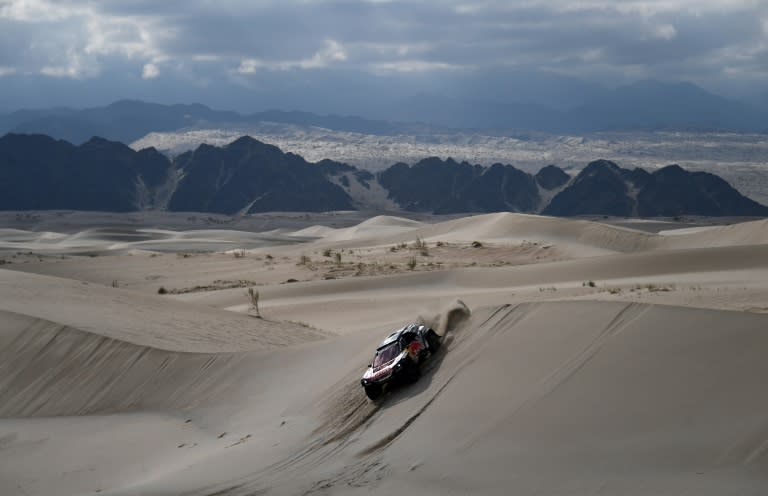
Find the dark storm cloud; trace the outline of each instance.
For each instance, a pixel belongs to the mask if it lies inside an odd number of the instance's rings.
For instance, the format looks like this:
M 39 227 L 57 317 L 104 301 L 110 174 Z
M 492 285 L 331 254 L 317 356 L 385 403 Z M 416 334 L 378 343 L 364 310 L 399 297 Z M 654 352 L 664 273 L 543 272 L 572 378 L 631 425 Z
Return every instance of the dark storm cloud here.
M 398 1 L 304 0 L 300 1 L 192 0 L 188 1 L 106 0 L 95 2 L 84 0 L 0 0 L 0 74 L 43 74 L 53 77 L 88 78 L 102 75 L 104 71 L 131 71 L 132 76 L 148 79 L 169 78 L 204 86 L 224 81 L 258 86 L 268 72 L 303 72 L 311 82 L 310 72 L 322 69 L 344 71 L 344 77 L 397 74 L 442 74 L 516 67 L 575 75 L 588 79 L 617 82 L 641 78 L 688 78 L 705 85 L 731 78 L 758 79 L 767 75 L 768 10 L 762 1 L 673 0 L 513 1 Z

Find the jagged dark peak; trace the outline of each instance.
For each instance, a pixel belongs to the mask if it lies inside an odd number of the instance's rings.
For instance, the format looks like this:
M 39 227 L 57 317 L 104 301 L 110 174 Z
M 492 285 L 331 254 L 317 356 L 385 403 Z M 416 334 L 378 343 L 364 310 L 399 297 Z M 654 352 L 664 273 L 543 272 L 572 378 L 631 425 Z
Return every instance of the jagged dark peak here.
M 471 167 L 482 176 L 492 176 L 496 174 L 509 174 L 517 176 L 521 174 L 529 178 L 533 177 L 510 164 L 503 164 L 497 162 L 488 167 L 484 167 L 480 165 L 469 166 Z M 462 165 L 470 165 L 466 162 L 462 162 Z
M 150 146 L 145 148 L 140 149 L 137 153 L 144 155 L 152 155 L 157 154 L 162 155 L 162 153 L 157 150 L 154 146 Z
M 411 166 L 401 163 L 396 164 L 378 174 L 380 183 L 389 191 L 389 197 L 406 210 L 425 211 L 440 213 L 511 211 L 531 212 L 539 202 L 538 191 L 532 176 L 510 165 L 496 163 L 489 167 L 473 165 L 466 161 L 458 162 L 451 158 L 443 160 L 437 157 L 429 157 Z
M 105 138 L 97 136 L 94 136 L 80 146 L 81 149 L 86 150 L 103 150 L 107 149 L 112 150 L 112 149 L 117 150 L 134 152 L 135 151 L 123 143 L 116 141 L 109 140 Z
M 0 166 L 9 180 L 8 184 L 0 185 L 0 209 L 58 209 L 120 211 L 129 211 L 152 206 L 152 192 L 145 190 L 139 195 L 137 185 L 142 183 L 148 189 L 162 184 L 170 171 L 170 160 L 156 152 L 139 153 L 122 143 L 94 137 L 80 147 L 42 135 L 10 135 L 0 140 Z
M 638 213 L 643 216 L 671 216 L 683 214 L 692 215 L 723 216 L 759 216 L 768 215 L 768 208 L 742 195 L 726 181 L 718 176 L 707 172 L 690 172 L 675 164 L 660 169 L 651 174 L 647 184 L 638 195 Z
M 598 171 L 605 170 L 609 170 L 615 172 L 619 172 L 621 169 L 616 163 L 609 160 L 603 159 L 599 159 L 589 163 L 581 172 L 578 176 L 592 174 Z
M 600 177 L 607 178 L 614 175 L 624 181 L 631 183 L 634 187 L 639 188 L 643 187 L 648 181 L 651 175 L 645 170 L 640 168 L 630 169 L 623 168 L 614 162 L 606 159 L 599 159 L 588 164 L 577 176 L 574 182 L 578 183 L 588 177 Z
M 51 144 L 68 145 L 70 148 L 75 146 L 64 140 L 59 140 L 45 134 L 31 133 L 8 133 L 0 138 L 0 143 L 7 145 L 11 144 L 26 145 L 32 145 L 36 144 L 47 145 Z
M 655 171 L 653 175 L 658 177 L 681 178 L 691 174 L 691 173 L 683 168 L 677 164 L 672 164 L 661 168 Z
M 321 211 L 353 209 L 351 198 L 338 186 L 329 181 L 321 167 L 309 163 L 299 155 L 284 153 L 276 146 L 264 143 L 249 136 L 243 136 L 223 147 L 199 146 L 193 154 L 182 154 L 173 161 L 185 173 L 169 203 L 168 209 L 179 211 L 206 211 L 230 214 L 241 212 L 290 211 Z
M 324 159 L 314 165 L 318 166 L 326 174 L 332 176 L 336 176 L 346 172 L 354 172 L 358 169 L 350 165 L 344 163 L 338 162 L 328 159 Z
M 439 157 L 435 156 L 431 156 L 423 159 L 412 165 L 412 167 L 417 168 L 438 167 L 442 167 L 448 165 L 458 165 L 450 156 L 447 160 L 444 160 Z
M 647 182 L 651 175 L 648 171 L 642 168 L 637 167 L 631 170 L 626 169 L 622 169 L 623 176 L 628 179 L 634 183 L 639 186 Z
M 274 145 L 265 143 L 254 138 L 248 135 L 244 135 L 225 146 L 225 148 L 261 147 L 265 149 L 281 152 L 280 148 Z
M 536 182 L 543 188 L 546 190 L 553 190 L 567 183 L 571 178 L 564 170 L 554 165 L 550 164 L 539 170 L 535 177 Z
M 616 164 L 608 160 L 598 160 L 590 163 L 581 171 L 570 185 L 555 196 L 542 213 L 549 215 L 561 216 L 584 215 L 606 215 L 631 216 L 636 203 L 629 195 L 629 189 L 622 169 Z
M 64 140 L 58 140 L 46 135 L 35 134 L 8 133 L 0 139 L 0 158 L 11 159 L 19 163 L 34 161 L 39 164 L 47 164 L 52 167 L 57 163 L 61 163 L 67 161 L 71 155 L 77 153 L 78 148 Z

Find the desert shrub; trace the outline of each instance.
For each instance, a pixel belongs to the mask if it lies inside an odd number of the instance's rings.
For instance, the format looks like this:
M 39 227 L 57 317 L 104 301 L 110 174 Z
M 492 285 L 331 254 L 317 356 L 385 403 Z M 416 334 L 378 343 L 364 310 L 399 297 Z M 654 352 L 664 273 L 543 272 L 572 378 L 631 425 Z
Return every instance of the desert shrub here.
M 668 292 L 673 290 L 675 286 L 659 286 L 655 284 L 648 284 L 644 286 L 649 292 Z
M 260 318 L 261 317 L 259 307 L 258 308 L 259 300 L 259 292 L 252 287 L 247 289 L 246 294 L 251 305 L 251 309 L 255 312 L 256 316 Z
M 300 257 L 298 264 L 299 265 L 306 265 L 310 263 L 311 262 L 311 258 L 309 256 L 302 254 Z
M 411 257 L 407 263 L 409 270 L 414 270 L 417 264 L 415 257 Z
M 328 249 L 323 250 L 322 255 L 325 257 L 330 257 L 332 252 L 330 248 L 326 248 Z
M 483 246 L 483 244 L 481 242 L 477 241 L 473 241 L 471 244 L 472 247 L 475 248 L 482 248 Z
M 335 263 L 338 265 L 340 265 L 342 261 L 342 256 L 341 252 L 335 252 L 334 255 Z
M 157 293 L 162 295 L 167 294 L 168 291 L 162 286 L 158 289 Z

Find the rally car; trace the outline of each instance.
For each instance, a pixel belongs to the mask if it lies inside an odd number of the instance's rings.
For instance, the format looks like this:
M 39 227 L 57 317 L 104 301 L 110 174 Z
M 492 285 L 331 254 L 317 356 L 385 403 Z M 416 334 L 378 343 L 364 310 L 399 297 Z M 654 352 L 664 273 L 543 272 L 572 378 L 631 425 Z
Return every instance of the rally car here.
M 411 383 L 417 381 L 421 374 L 421 365 L 441 347 L 441 337 L 431 328 L 418 324 L 409 324 L 391 334 L 378 346 L 373 360 L 362 377 L 361 382 L 367 396 L 373 400 L 379 398 L 388 384 L 405 383 Z

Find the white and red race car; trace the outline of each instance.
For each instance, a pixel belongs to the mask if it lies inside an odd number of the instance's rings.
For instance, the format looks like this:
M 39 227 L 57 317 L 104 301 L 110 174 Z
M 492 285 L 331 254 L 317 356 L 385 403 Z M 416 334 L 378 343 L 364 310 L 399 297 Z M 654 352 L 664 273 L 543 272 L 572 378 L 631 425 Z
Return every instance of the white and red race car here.
M 409 324 L 391 334 L 378 346 L 373 360 L 362 377 L 361 382 L 366 394 L 370 399 L 375 400 L 383 394 L 385 386 L 392 384 L 411 383 L 417 381 L 421 374 L 421 367 L 428 358 L 436 353 L 442 343 L 442 338 L 431 328 L 418 324 Z

